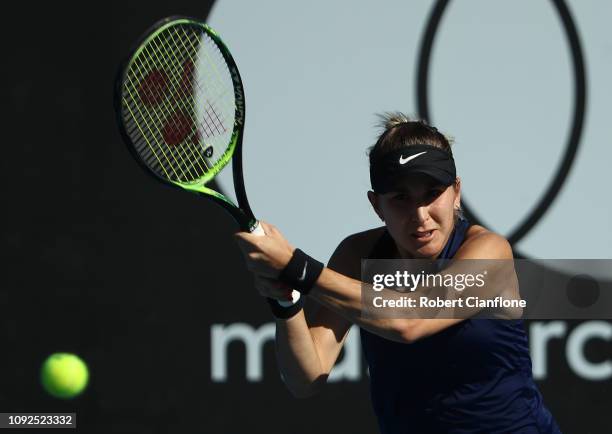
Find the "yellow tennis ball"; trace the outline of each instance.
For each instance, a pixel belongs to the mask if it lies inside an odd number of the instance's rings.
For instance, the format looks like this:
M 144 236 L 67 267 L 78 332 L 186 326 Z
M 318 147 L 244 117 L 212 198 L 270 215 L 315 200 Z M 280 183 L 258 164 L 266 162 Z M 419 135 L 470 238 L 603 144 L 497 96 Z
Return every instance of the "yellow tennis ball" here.
M 78 356 L 68 353 L 55 353 L 48 357 L 43 364 L 41 370 L 41 381 L 44 388 L 48 393 L 55 397 L 63 399 L 68 399 L 73 398 L 82 393 L 88 384 L 89 376 L 89 372 L 86 364 Z

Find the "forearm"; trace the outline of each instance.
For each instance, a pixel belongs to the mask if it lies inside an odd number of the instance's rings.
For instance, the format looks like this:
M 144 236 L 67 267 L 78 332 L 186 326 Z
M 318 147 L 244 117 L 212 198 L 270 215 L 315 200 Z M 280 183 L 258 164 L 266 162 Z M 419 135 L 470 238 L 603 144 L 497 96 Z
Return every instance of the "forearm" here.
M 411 328 L 420 320 L 407 318 L 403 319 L 385 319 L 367 318 L 362 315 L 362 283 L 358 280 L 345 276 L 326 267 L 319 277 L 309 296 L 328 308 L 336 312 L 352 323 L 384 338 L 404 343 L 410 341 Z
M 306 397 L 312 395 L 320 384 L 326 383 L 326 374 L 322 366 L 314 341 L 307 325 L 303 311 L 301 311 L 293 317 L 287 320 L 277 319 L 276 324 L 276 353 L 280 371 L 286 385 L 295 397 Z

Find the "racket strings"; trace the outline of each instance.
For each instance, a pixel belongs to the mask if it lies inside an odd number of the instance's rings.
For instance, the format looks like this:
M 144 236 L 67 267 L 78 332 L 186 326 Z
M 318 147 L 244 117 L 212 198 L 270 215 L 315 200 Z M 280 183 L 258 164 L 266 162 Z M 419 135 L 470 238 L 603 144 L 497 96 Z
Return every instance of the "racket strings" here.
M 169 149 L 170 153 L 173 157 L 175 163 L 178 163 L 175 154 L 178 154 L 182 164 L 178 164 L 186 182 L 197 178 L 209 168 L 202 156 L 196 157 L 192 146 L 171 147 L 163 146 L 158 146 L 163 150 L 164 148 Z M 163 50 L 164 52 L 160 59 L 157 52 L 162 50 L 155 39 L 150 42 L 157 50 L 150 50 L 148 46 L 145 49 L 151 57 L 155 58 L 158 64 L 154 66 L 164 65 L 163 70 L 170 71 L 171 78 L 170 82 L 177 82 L 182 73 L 178 71 L 178 62 L 170 65 L 166 59 L 177 59 L 177 53 L 167 51 L 167 44 L 162 43 Z M 185 125 L 177 125 L 178 119 L 172 115 L 175 109 L 167 98 L 162 101 L 162 109 L 164 120 L 160 119 L 159 113 L 155 111 L 156 116 L 158 121 L 157 125 L 164 125 L 173 128 L 175 134 L 181 133 L 180 129 L 184 129 Z M 181 90 L 181 81 L 175 87 L 174 92 L 181 91 L 183 100 L 188 97 Z M 187 135 L 192 135 L 194 131 L 189 131 Z M 189 173 L 189 177 L 185 175 L 185 169 Z M 184 156 L 188 151 L 190 156 Z M 175 103 L 182 100 L 178 98 Z M 196 164 L 200 170 L 195 169 Z M 141 79 L 143 78 L 141 71 Z M 183 109 L 187 108 L 183 105 Z M 140 64 L 138 66 L 140 71 Z
M 206 76 L 201 80 L 196 78 L 195 83 L 199 91 L 208 96 L 197 98 L 198 101 L 205 101 L 206 106 L 203 109 L 206 115 L 200 114 L 196 117 L 204 121 L 201 125 L 204 130 L 205 136 L 209 141 L 214 150 L 219 148 L 215 142 L 221 142 L 220 145 L 224 145 L 228 140 L 222 141 L 228 133 L 228 129 L 224 125 L 224 117 L 223 113 L 227 113 L 225 117 L 231 118 L 231 124 L 227 125 L 233 125 L 234 121 L 233 116 L 235 112 L 233 89 L 233 85 L 228 68 L 220 51 L 216 45 L 208 35 L 203 34 L 206 40 L 204 44 L 200 44 L 200 50 L 194 46 L 192 38 L 185 38 L 190 44 L 192 49 L 196 50 L 196 65 L 200 65 L 202 52 L 206 58 L 206 65 L 210 66 L 217 80 L 213 80 Z M 200 74 L 204 74 L 209 69 L 205 68 L 195 68 Z M 215 110 L 213 103 L 221 105 L 222 113 L 219 115 L 219 110 Z M 182 34 L 187 36 L 183 27 L 181 27 Z M 199 104 L 198 106 L 200 113 L 202 108 Z M 225 70 L 220 72 L 220 67 Z M 202 88 L 205 83 L 207 88 Z M 210 124 L 205 120 L 210 119 Z M 217 57 L 213 60 L 211 56 Z M 214 98 L 209 96 L 215 94 Z M 212 124 L 215 130 L 210 126 Z M 231 91 L 231 95 L 227 96 Z M 185 39 L 180 39 L 181 42 Z
M 139 116 L 128 106 L 131 115 L 136 119 L 135 123 L 138 125 L 138 129 L 141 133 L 145 143 L 138 146 L 139 141 L 136 140 L 137 150 L 147 165 L 159 173 L 158 168 L 152 164 L 153 159 L 145 152 L 147 145 L 151 154 L 155 157 L 166 176 L 171 179 L 190 181 L 192 177 L 197 177 L 197 173 L 186 174 L 182 167 L 186 165 L 181 155 L 178 156 L 183 160 L 183 166 L 177 161 L 176 156 L 171 147 L 160 145 L 161 140 L 158 139 L 161 137 L 160 125 L 168 125 L 168 115 L 162 117 L 166 118 L 162 120 L 158 111 L 143 109 L 142 104 L 134 104 L 138 112 Z M 130 89 L 128 91 L 132 100 L 137 100 L 138 96 L 134 96 Z M 141 71 L 141 77 L 138 83 L 146 76 Z M 134 87 L 133 78 L 128 78 Z M 141 125 L 144 125 L 147 131 L 144 131 Z M 140 66 L 136 65 L 137 68 L 140 72 Z M 172 172 L 173 176 L 168 173 L 168 170 Z M 139 117 L 143 122 L 138 122 Z
M 194 169 L 196 178 L 209 169 L 209 167 L 203 155 L 198 152 L 199 155 L 195 155 L 194 150 L 199 151 L 199 147 L 185 146 L 179 147 L 170 147 L 171 152 L 175 149 L 185 166 L 192 166 L 187 168 L 189 170 Z M 193 113 L 193 110 L 185 106 L 182 102 L 189 97 L 182 90 L 183 81 L 181 80 L 175 87 L 174 92 L 180 92 L 182 97 L 173 102 L 181 104 L 182 113 Z M 161 61 L 154 51 L 154 55 L 159 63 L 163 63 L 166 68 L 169 67 L 173 78 L 172 81 L 177 82 L 179 76 L 183 77 L 183 72 L 178 71 L 178 62 L 170 66 L 166 60 Z M 167 109 L 166 121 L 171 120 L 175 132 L 178 132 L 182 126 L 177 125 L 177 118 L 170 115 L 175 111 L 173 106 Z M 191 158 L 186 160 L 191 162 L 190 164 L 186 162 L 181 153 L 182 149 L 185 154 L 189 152 Z M 171 58 L 176 56 L 175 52 L 169 53 L 166 51 L 165 55 L 161 59 Z M 188 137 L 193 137 L 194 131 L 188 131 Z M 164 107 L 169 102 L 164 99 Z M 191 122 L 195 121 L 190 114 Z M 195 169 L 197 164 L 200 170 Z M 156 44 L 154 39 L 151 44 Z M 164 43 L 164 49 L 167 47 Z
M 193 122 L 197 125 L 196 119 L 200 119 L 203 123 L 198 124 L 202 126 L 209 137 L 214 135 L 213 127 L 207 122 L 207 118 L 211 120 L 217 134 L 228 131 L 223 127 L 221 131 L 216 125 L 211 115 L 211 111 L 216 114 L 217 113 L 211 103 L 212 97 L 210 95 L 217 94 L 216 100 L 224 101 L 219 95 L 227 94 L 229 90 L 233 90 L 231 83 L 219 92 L 218 85 L 221 81 L 220 79 L 213 80 L 208 77 L 201 81 L 196 76 L 193 83 L 197 90 L 205 96 L 193 99 L 186 99 L 192 104 L 188 108 L 190 112 L 195 114 L 198 105 L 194 106 L 194 101 L 205 101 L 209 108 L 205 108 L 206 116 L 197 115 Z M 220 52 L 217 53 L 219 60 L 215 61 L 210 58 L 209 49 L 198 50 L 198 46 L 200 34 L 194 35 L 188 35 L 183 28 L 179 28 L 184 37 L 178 39 L 178 44 L 174 37 L 176 35 L 170 34 L 173 44 L 178 45 L 179 42 L 187 54 L 192 65 L 195 65 L 195 71 L 205 71 L 211 68 L 219 78 L 217 63 L 224 65 Z M 201 51 L 205 54 L 207 58 L 206 66 L 210 68 L 199 68 L 196 66 L 200 64 L 200 55 Z M 216 47 L 207 35 L 203 34 L 206 38 L 206 43 L 199 45 L 206 48 L 210 47 Z M 229 110 L 233 111 L 233 99 L 230 103 L 226 97 L 225 101 L 229 102 Z M 197 41 L 194 45 L 194 38 L 189 36 L 196 36 Z M 197 53 L 195 58 L 190 54 L 194 52 Z M 189 48 L 185 44 L 185 40 L 190 44 Z M 207 89 L 203 88 L 203 83 L 207 84 Z M 214 86 L 214 92 L 209 89 Z M 229 75 L 228 71 L 225 75 Z M 227 143 L 226 140 L 223 144 Z
M 233 83 L 221 52 L 206 33 L 196 35 L 196 43 L 193 38 L 186 34 L 184 28 L 179 28 L 185 37 L 177 39 L 189 55 L 191 63 L 195 68 L 196 77 L 193 81 L 194 86 L 201 95 L 196 95 L 195 101 L 201 102 L 194 107 L 196 116 L 201 122 L 196 123 L 200 135 L 207 139 L 206 147 L 210 147 L 221 156 L 217 160 L 223 157 L 223 153 L 219 152 L 220 148 L 227 146 L 230 139 L 229 131 L 223 124 L 222 115 L 219 117 L 219 110 L 215 110 L 214 102 L 224 102 L 225 112 L 230 114 L 233 123 L 233 117 L 235 109 L 233 96 Z M 214 72 L 217 79 L 211 79 L 210 74 L 201 78 L 197 76 L 210 70 Z M 205 67 L 198 67 L 202 64 L 201 53 L 206 57 Z M 225 68 L 225 74 L 219 73 L 219 67 Z M 196 52 L 195 58 L 191 56 L 191 52 Z M 185 45 L 184 41 L 188 41 L 189 47 Z M 217 59 L 210 59 L 213 54 Z M 224 76 L 226 83 L 221 83 Z M 200 37 L 205 38 L 203 43 Z
M 155 150 L 153 149 L 145 131 L 142 128 L 139 122 L 134 121 L 134 128 L 130 129 L 129 123 L 126 131 L 131 137 L 135 136 L 132 133 L 138 130 L 145 143 L 144 145 L 139 141 L 134 142 L 137 151 L 142 158 L 146 165 L 159 174 L 158 168 L 162 169 L 167 179 L 179 178 L 172 165 L 168 165 L 173 173 L 172 177 L 166 169 L 166 167 Z M 136 115 L 132 110 L 132 109 L 128 104 L 127 108 L 132 118 L 136 119 Z M 143 149 L 147 144 L 151 153 L 147 156 Z M 152 156 L 158 162 L 159 166 L 154 165 Z M 166 161 L 168 160 L 162 148 L 162 153 Z M 149 128 L 149 133 L 153 134 L 150 130 Z
M 213 142 L 217 136 L 219 141 L 224 139 L 223 134 L 227 135 L 228 131 L 224 124 L 224 117 L 230 118 L 232 126 L 234 121 L 235 105 L 232 82 L 229 70 L 221 52 L 212 39 L 204 32 L 204 43 L 198 40 L 200 46 L 194 45 L 193 38 L 188 37 L 179 39 L 184 46 L 184 40 L 188 41 L 191 49 L 197 52 L 194 64 L 199 65 L 202 61 L 202 52 L 208 68 L 200 68 L 196 67 L 196 71 L 203 76 L 202 79 L 197 78 L 194 82 L 197 88 L 205 97 L 196 98 L 197 101 L 204 101 L 206 105 L 204 109 L 206 116 L 197 116 L 204 121 L 210 119 L 210 123 L 199 124 L 208 128 L 208 136 Z M 210 75 L 204 76 L 209 69 L 215 74 L 215 79 L 211 79 Z M 184 26 L 179 28 L 183 35 L 187 36 Z M 214 108 L 216 104 L 221 105 L 221 113 Z M 228 143 L 225 139 L 222 144 Z M 201 109 L 201 104 L 196 107 Z
M 179 181 L 182 175 L 184 180 L 188 180 L 194 175 L 188 175 L 182 170 L 182 166 L 178 162 L 170 147 L 164 146 L 159 146 L 159 141 L 155 138 L 161 135 L 159 128 L 164 122 L 160 117 L 158 111 L 153 111 L 155 118 L 154 120 L 150 110 L 145 110 L 143 114 L 142 106 L 136 103 L 136 106 L 142 119 L 144 120 L 148 117 L 151 122 L 143 122 L 147 129 L 152 140 L 146 140 L 152 153 L 160 163 L 166 175 L 168 174 L 166 167 L 170 169 Z M 159 150 L 166 164 L 162 163 L 156 150 Z M 151 141 L 157 145 L 156 149 L 151 146 L 150 145 Z M 145 163 L 150 164 L 150 159 L 145 159 Z M 156 127 L 156 131 L 151 130 L 151 126 Z M 139 64 L 135 66 L 140 70 Z M 147 139 L 147 134 L 142 135 Z M 172 164 L 171 160 L 172 158 L 175 164 Z M 131 95 L 134 99 L 138 97 Z M 167 158 L 169 153 L 171 159 Z M 177 172 L 177 169 L 180 173 L 180 176 Z
M 124 101 L 131 118 L 126 125 L 127 134 L 141 136 L 139 140 L 135 140 L 137 150 L 147 165 L 159 174 L 171 180 L 190 181 L 198 179 L 211 168 L 207 160 L 211 160 L 204 149 L 211 145 L 201 143 L 201 136 L 213 143 L 213 153 L 218 142 L 227 147 L 229 130 L 224 124 L 234 115 L 233 87 L 229 71 L 218 48 L 209 36 L 202 32 L 185 31 L 185 26 L 178 26 L 178 31 L 172 28 L 155 36 L 135 60 L 127 75 L 128 84 L 125 88 L 128 97 Z M 149 90 L 154 100 L 158 97 L 159 87 L 169 87 L 160 90 L 172 94 L 172 98 L 162 97 L 160 101 L 155 101 L 154 107 L 148 107 L 139 99 L 138 88 L 153 71 L 160 71 L 168 74 L 168 82 Z M 182 138 L 180 145 L 169 146 L 163 128 L 168 136 Z M 186 124 L 196 126 L 196 130 L 185 131 Z M 211 79 L 210 69 L 215 76 L 215 80 Z M 201 58 L 202 52 L 206 58 L 204 62 Z M 221 65 L 226 71 L 219 72 Z M 200 80 L 200 74 L 205 80 Z M 210 74 L 203 75 L 204 71 Z
M 193 45 L 191 38 L 187 38 L 190 44 L 192 49 L 196 50 L 197 54 L 196 57 L 199 63 L 200 52 L 203 52 L 207 59 L 208 63 L 216 76 L 217 80 L 203 81 L 211 84 L 222 83 L 222 76 L 228 77 L 229 71 L 224 74 L 220 74 L 216 65 L 223 65 L 227 69 L 227 67 L 222 58 L 221 53 L 217 50 L 215 54 L 219 58 L 215 60 L 210 59 L 209 50 L 197 50 Z M 217 133 L 224 133 L 227 131 L 211 103 L 211 99 L 205 99 L 206 103 L 217 119 L 218 124 L 215 124 L 214 120 L 206 108 L 206 112 L 215 127 Z M 216 101 L 226 102 L 227 101 L 224 97 L 230 90 L 234 90 L 229 86 L 222 86 L 222 90 L 221 94 L 217 95 Z M 206 90 L 202 90 L 199 80 L 194 81 L 200 91 L 206 92 Z M 212 43 L 208 35 L 205 35 L 209 44 Z M 229 109 L 231 114 L 233 107 L 225 107 L 226 110 Z M 183 27 L 181 30 L 185 36 L 187 36 Z M 212 129 L 209 125 L 209 130 L 212 136 Z M 218 126 L 222 127 L 223 131 L 218 130 Z M 201 118 L 205 120 L 207 118 Z
M 185 96 L 184 91 L 180 85 L 179 90 L 183 96 L 183 99 L 179 101 L 182 107 L 180 107 L 189 111 L 192 121 L 197 131 L 191 132 L 194 134 L 199 134 L 197 127 L 197 119 L 202 119 L 197 116 L 195 108 L 194 99 Z M 197 48 L 193 46 L 190 35 L 185 34 L 191 45 L 191 48 L 186 47 L 184 43 L 182 37 L 179 41 L 182 46 L 189 57 L 189 61 L 191 65 L 195 65 L 193 57 L 189 54 L 192 50 L 197 52 Z M 197 79 L 193 80 L 193 76 L 190 77 L 191 85 L 195 85 L 201 92 L 202 88 Z M 202 146 L 195 146 L 198 152 L 202 158 L 206 157 L 200 153 Z M 182 79 L 184 80 L 185 67 L 186 63 L 183 63 L 183 75 Z M 186 100 L 190 103 L 189 107 L 185 107 L 184 102 Z M 173 43 L 177 44 L 176 43 L 173 37 Z M 194 72 L 192 69 L 191 76 Z M 195 66 L 191 67 L 195 69 Z

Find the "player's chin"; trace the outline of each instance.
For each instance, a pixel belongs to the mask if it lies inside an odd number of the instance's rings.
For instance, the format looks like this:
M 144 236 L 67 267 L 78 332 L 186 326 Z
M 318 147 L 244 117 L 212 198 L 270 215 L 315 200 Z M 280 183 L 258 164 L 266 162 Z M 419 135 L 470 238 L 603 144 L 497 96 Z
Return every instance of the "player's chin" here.
M 425 246 L 415 250 L 416 253 L 414 257 L 427 259 L 433 257 L 438 253 L 438 249 L 429 246 Z
M 415 256 L 426 258 L 435 256 L 441 249 L 440 236 L 439 231 L 435 230 L 430 239 L 426 241 L 411 240 L 412 248 L 411 250 L 417 254 Z

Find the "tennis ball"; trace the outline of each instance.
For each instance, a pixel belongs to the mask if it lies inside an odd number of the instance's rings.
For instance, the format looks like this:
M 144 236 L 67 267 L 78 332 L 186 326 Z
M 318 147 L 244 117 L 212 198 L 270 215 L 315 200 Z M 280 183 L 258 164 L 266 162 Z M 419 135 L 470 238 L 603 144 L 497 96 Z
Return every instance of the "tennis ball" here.
M 88 369 L 85 363 L 78 356 L 68 353 L 56 353 L 49 356 L 42 365 L 41 372 L 41 381 L 44 388 L 48 393 L 57 398 L 66 399 L 73 398 L 83 392 L 87 385 L 89 377 Z

